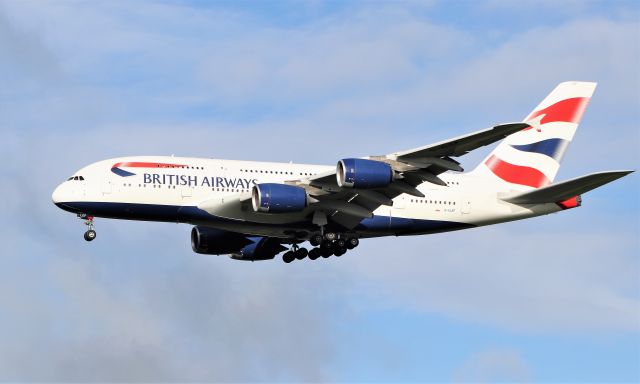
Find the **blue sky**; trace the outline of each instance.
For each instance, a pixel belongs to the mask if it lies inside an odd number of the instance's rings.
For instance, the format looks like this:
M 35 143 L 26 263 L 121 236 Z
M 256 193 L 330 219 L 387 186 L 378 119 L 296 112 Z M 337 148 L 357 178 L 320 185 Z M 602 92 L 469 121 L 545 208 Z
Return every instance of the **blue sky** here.
M 82 240 L 83 224 L 50 204 L 52 188 L 82 166 L 101 159 L 124 155 L 151 154 L 332 164 L 342 157 L 382 154 L 441 140 L 500 123 L 521 120 L 559 81 L 574 80 L 598 81 L 598 88 L 557 177 L 565 179 L 600 170 L 640 167 L 640 6 L 635 2 L 568 1 L 220 2 L 54 2 L 0 1 L 0 147 L 5 157 L 0 194 L 5 204 L 0 221 L 0 381 L 426 381 L 640 382 L 640 181 L 635 174 L 585 195 L 582 208 L 546 217 L 448 234 L 402 239 L 372 239 L 345 257 L 301 263 L 247 263 L 191 253 L 186 225 L 97 220 L 98 239 L 89 245 Z M 482 150 L 459 159 L 471 169 L 488 151 Z

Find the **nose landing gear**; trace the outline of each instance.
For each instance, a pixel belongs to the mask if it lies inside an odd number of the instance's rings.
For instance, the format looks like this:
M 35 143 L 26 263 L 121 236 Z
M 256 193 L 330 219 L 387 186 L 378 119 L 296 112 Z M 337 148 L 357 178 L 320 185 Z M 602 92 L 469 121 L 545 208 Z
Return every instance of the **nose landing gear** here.
M 93 216 L 89 216 L 85 214 L 78 214 L 79 218 L 84 220 L 84 224 L 88 226 L 88 230 L 84 233 L 84 239 L 89 242 L 94 240 L 95 239 L 97 235 L 95 230 L 94 229 L 94 218 Z

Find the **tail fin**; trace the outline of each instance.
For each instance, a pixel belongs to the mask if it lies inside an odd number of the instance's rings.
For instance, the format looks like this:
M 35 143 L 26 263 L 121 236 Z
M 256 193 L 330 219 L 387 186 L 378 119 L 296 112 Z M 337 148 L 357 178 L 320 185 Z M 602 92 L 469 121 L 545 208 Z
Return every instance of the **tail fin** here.
M 503 182 L 514 184 L 514 187 L 520 186 L 538 188 L 551 184 L 559 169 L 561 160 L 576 131 L 588 103 L 596 87 L 596 83 L 590 82 L 562 82 L 523 120 L 532 127 L 506 137 L 486 159 L 474 171 Z

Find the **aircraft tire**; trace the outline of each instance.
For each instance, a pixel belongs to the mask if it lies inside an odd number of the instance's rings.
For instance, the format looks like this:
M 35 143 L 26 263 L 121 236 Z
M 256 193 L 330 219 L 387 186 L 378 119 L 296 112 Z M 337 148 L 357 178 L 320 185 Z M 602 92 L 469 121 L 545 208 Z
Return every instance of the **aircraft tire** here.
M 284 253 L 282 257 L 282 260 L 286 263 L 291 263 L 295 258 L 295 256 L 293 252 L 289 251 L 285 253 Z
M 315 260 L 321 256 L 320 251 L 318 248 L 314 248 L 310 250 L 308 256 L 310 260 Z
M 315 247 L 320 245 L 322 242 L 322 236 L 318 234 L 319 235 L 315 235 L 311 236 L 310 240 L 309 240 L 311 245 Z
M 96 233 L 94 230 L 89 230 L 84 233 L 84 239 L 89 242 L 94 240 L 95 239 L 97 234 Z
M 294 253 L 296 259 L 301 260 L 308 256 L 308 252 L 306 248 L 300 248 Z

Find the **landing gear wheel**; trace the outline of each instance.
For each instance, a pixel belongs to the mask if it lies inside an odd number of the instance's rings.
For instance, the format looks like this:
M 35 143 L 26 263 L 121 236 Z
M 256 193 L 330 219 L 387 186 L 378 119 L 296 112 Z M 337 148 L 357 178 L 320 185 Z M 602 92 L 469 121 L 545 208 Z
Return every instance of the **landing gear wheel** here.
M 326 240 L 331 241 L 335 240 L 337 238 L 337 234 L 332 232 L 329 232 L 324 235 L 324 236 Z
M 310 240 L 309 240 L 311 245 L 315 247 L 320 245 L 322 241 L 322 236 L 318 234 L 319 235 L 315 235 L 311 236 Z
M 343 239 L 339 239 L 334 242 L 334 247 L 337 249 L 341 249 L 346 248 L 346 241 Z
M 347 239 L 346 245 L 348 249 L 352 249 L 358 246 L 359 244 L 359 239 L 355 237 L 354 237 Z
M 345 254 L 346 253 L 346 249 L 342 248 L 339 249 L 334 252 L 335 257 L 336 256 L 339 257 Z
M 310 260 L 315 260 L 321 256 L 320 249 L 316 248 L 314 248 L 310 250 L 308 256 Z
M 301 260 L 307 257 L 308 253 L 307 249 L 303 248 L 300 248 L 294 252 L 295 258 L 299 260 Z
M 93 229 L 86 231 L 84 234 L 84 239 L 89 242 L 95 239 L 97 234 L 96 233 Z
M 282 260 L 286 263 L 291 263 L 295 258 L 295 256 L 293 252 L 289 251 L 283 254 Z
M 76 216 L 84 221 L 84 223 L 88 228 L 88 229 L 84 234 L 84 239 L 89 242 L 95 239 L 96 237 L 96 233 L 94 229 L 94 222 L 93 224 L 94 217 L 83 213 L 81 213 Z
M 333 254 L 333 250 L 330 248 L 320 248 L 319 250 L 321 255 L 323 258 L 327 258 L 331 256 Z

